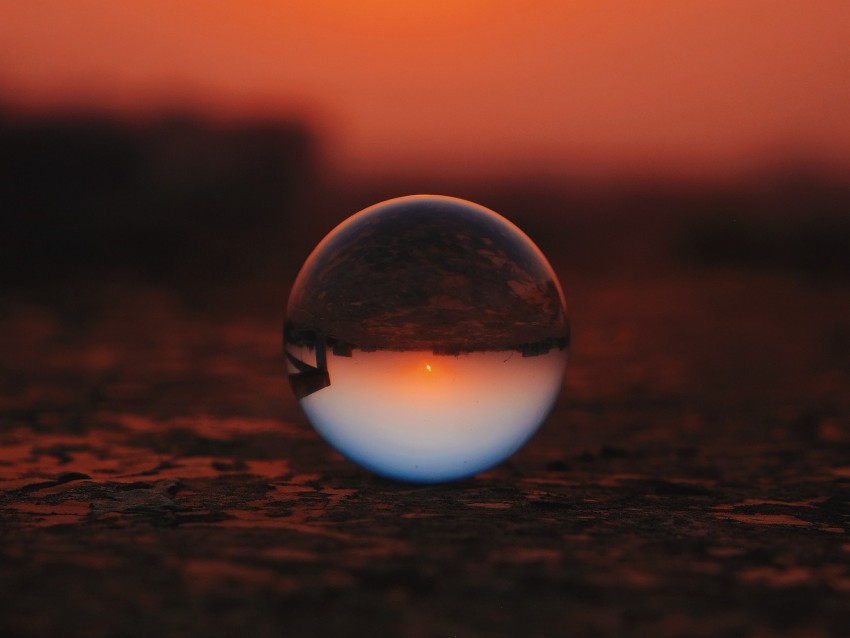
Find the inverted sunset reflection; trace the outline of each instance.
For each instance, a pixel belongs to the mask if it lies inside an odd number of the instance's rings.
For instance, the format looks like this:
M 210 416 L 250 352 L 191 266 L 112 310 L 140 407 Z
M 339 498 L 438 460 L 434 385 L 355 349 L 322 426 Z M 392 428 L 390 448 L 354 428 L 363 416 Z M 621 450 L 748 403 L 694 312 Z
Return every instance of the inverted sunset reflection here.
M 470 202 L 440 196 L 412 196 L 384 202 L 358 213 L 332 231 L 312 253 L 297 277 L 289 302 L 285 332 L 285 351 L 292 387 L 307 417 L 326 440 L 348 458 L 377 473 L 403 480 L 434 483 L 469 476 L 498 463 L 518 449 L 542 423 L 558 395 L 566 363 L 569 329 L 563 295 L 551 267 L 537 247 L 519 229 L 494 212 Z
M 412 481 L 442 481 L 472 474 L 495 464 L 513 453 L 527 441 L 547 415 L 558 395 L 567 353 L 556 348 L 543 356 L 525 357 L 517 352 L 482 352 L 451 356 L 436 356 L 429 352 L 370 352 L 354 351 L 350 357 L 329 356 L 327 365 L 331 380 L 330 386 L 301 399 L 302 408 L 321 435 L 350 459 L 378 473 Z

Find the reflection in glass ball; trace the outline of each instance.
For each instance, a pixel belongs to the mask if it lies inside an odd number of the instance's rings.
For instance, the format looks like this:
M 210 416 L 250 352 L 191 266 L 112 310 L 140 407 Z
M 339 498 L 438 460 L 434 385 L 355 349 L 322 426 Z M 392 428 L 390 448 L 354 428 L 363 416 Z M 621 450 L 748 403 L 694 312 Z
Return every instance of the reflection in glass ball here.
M 291 384 L 304 412 L 318 432 L 344 456 L 381 475 L 413 482 L 441 482 L 470 476 L 502 461 L 526 443 L 547 416 L 559 393 L 566 363 L 569 331 L 564 298 L 554 272 L 536 245 L 514 225 L 483 206 L 455 198 L 422 195 L 392 199 L 363 210 L 336 227 L 313 251 L 299 273 L 289 299 L 285 329 L 285 351 Z

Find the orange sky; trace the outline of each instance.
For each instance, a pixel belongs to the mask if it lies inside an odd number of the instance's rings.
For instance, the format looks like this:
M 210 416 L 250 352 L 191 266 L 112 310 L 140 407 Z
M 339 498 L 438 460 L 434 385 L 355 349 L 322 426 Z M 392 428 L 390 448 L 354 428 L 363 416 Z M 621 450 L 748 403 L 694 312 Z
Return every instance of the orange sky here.
M 230 2 L 223 0 L 0 0 L 0 99 L 54 109 L 70 103 L 141 111 L 167 104 L 188 104 L 225 115 L 252 113 L 306 113 L 324 128 L 326 148 L 339 169 L 368 174 L 422 170 L 433 172 L 533 170 L 540 165 L 553 174 L 583 166 L 588 170 L 697 171 L 733 170 L 793 152 L 850 166 L 850 3 L 846 0 L 555 0 L 517 2 L 506 0 L 326 0 Z
M 555 349 L 546 354 L 532 357 L 496 351 L 471 353 L 454 356 L 435 356 L 429 351 L 353 351 L 352 356 L 328 356 L 330 385 L 302 398 L 300 404 L 317 431 L 341 453 L 374 471 L 403 480 L 431 482 L 449 480 L 469 476 L 498 463 L 518 449 L 538 428 L 550 411 L 562 388 L 567 352 Z

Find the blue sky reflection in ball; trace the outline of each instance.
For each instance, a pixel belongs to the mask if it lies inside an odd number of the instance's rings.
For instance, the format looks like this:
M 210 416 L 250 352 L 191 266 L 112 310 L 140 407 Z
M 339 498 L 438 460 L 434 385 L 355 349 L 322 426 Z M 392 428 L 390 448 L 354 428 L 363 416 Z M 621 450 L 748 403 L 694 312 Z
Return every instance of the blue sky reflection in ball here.
M 307 418 L 326 441 L 347 458 L 376 473 L 398 480 L 427 483 L 461 479 L 492 467 L 514 453 L 535 433 L 550 411 L 561 388 L 567 357 L 569 328 L 563 292 L 551 266 L 536 245 L 511 222 L 483 206 L 449 196 L 417 195 L 384 201 L 353 215 L 328 234 L 309 256 L 296 279 L 288 302 L 284 346 L 291 385 Z

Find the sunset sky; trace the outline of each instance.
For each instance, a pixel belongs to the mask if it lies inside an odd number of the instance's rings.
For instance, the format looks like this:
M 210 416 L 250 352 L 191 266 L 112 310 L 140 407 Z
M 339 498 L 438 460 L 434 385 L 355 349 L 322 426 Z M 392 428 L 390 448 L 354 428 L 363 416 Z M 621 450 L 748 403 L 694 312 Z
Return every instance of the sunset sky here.
M 523 2 L 504 0 L 337 0 L 228 2 L 224 0 L 0 0 L 0 100 L 34 109 L 61 110 L 70 105 L 140 113 L 178 105 L 225 117 L 255 115 L 304 116 L 318 128 L 330 160 L 340 170 L 356 174 L 423 171 L 450 172 L 570 171 L 729 172 L 795 155 L 850 168 L 850 3 L 846 0 L 551 0 Z
M 355 350 L 352 357 L 331 355 L 328 362 L 331 384 L 303 398 L 301 404 L 311 422 L 325 439 L 346 456 L 372 470 L 391 477 L 420 482 L 436 482 L 469 476 L 498 463 L 518 449 L 537 429 L 548 414 L 560 391 L 567 352 L 555 349 L 542 356 L 526 357 L 508 352 L 481 352 L 456 356 L 434 356 L 430 352 L 388 351 L 366 352 Z

